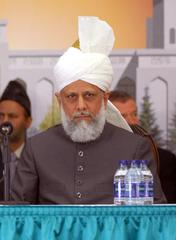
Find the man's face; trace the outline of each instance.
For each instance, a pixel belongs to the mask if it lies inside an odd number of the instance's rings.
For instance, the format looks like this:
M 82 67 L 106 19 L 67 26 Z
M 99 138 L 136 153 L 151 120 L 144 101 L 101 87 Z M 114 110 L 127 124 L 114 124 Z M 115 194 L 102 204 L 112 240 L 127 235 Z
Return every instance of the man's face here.
M 106 106 L 108 98 L 108 93 L 105 93 L 98 88 L 97 86 L 93 85 L 81 80 L 79 80 L 65 87 L 60 93 L 61 94 L 56 94 L 57 97 L 59 102 L 62 106 L 66 115 L 68 118 L 76 123 L 81 121 L 83 120 L 89 123 L 98 114 L 102 105 L 102 101 L 104 101 L 105 108 Z
M 27 117 L 25 114 L 25 110 L 21 105 L 14 101 L 9 100 L 5 100 L 1 102 L 0 103 L 0 124 L 4 123 L 5 122 L 9 122 L 11 123 L 13 127 L 13 131 L 9 138 L 10 141 L 13 142 L 17 141 L 24 138 L 26 133 L 26 129 L 30 126 L 31 122 L 31 117 Z
M 130 99 L 125 102 L 120 102 L 116 100 L 112 101 L 112 102 L 118 109 L 129 125 L 139 124 L 139 120 L 137 114 L 137 107 L 135 101 L 132 99 Z

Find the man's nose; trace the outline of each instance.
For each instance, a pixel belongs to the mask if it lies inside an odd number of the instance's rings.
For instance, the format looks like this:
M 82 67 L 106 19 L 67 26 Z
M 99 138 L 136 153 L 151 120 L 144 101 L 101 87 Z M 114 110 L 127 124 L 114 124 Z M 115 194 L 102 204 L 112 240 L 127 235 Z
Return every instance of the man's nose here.
M 82 111 L 82 110 L 86 110 L 86 104 L 84 99 L 83 96 L 79 96 L 77 106 L 77 110 Z

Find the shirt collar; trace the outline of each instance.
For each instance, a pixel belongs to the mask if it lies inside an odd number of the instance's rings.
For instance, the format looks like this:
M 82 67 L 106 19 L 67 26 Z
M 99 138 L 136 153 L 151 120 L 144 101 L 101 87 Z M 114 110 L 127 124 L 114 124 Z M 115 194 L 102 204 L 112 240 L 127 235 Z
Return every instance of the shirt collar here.
M 17 148 L 15 152 L 14 152 L 17 157 L 20 158 L 21 153 L 24 147 L 24 142 L 18 149 Z

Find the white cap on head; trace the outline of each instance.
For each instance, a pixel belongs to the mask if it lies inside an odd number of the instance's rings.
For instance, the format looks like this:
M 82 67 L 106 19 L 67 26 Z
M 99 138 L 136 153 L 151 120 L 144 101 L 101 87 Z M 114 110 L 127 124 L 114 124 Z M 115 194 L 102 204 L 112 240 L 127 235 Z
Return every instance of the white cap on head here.
M 63 88 L 77 80 L 82 80 L 94 85 L 95 85 L 104 91 L 108 91 L 112 82 L 113 75 L 113 71 L 111 62 L 108 56 L 113 48 L 115 37 L 112 29 L 106 22 L 101 20 L 97 17 L 79 17 L 78 30 L 80 49 L 71 47 L 61 56 L 56 65 L 54 69 L 55 81 L 55 91 L 60 92 Z M 119 111 L 108 101 L 107 112 L 107 120 L 113 124 L 131 131 L 130 127 L 121 115 Z

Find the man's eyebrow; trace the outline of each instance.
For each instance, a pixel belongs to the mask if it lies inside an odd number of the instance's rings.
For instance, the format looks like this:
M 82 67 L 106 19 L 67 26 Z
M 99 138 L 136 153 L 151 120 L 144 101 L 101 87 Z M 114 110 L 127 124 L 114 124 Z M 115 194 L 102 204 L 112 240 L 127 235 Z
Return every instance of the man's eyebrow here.
M 0 115 L 16 115 L 16 112 L 9 112 L 3 113 L 5 112 L 0 112 Z
M 64 93 L 66 95 L 74 95 L 79 94 L 73 91 L 69 91 Z

